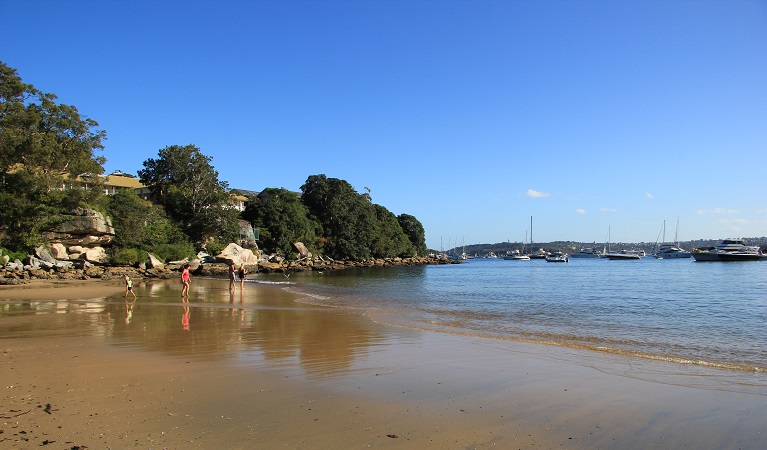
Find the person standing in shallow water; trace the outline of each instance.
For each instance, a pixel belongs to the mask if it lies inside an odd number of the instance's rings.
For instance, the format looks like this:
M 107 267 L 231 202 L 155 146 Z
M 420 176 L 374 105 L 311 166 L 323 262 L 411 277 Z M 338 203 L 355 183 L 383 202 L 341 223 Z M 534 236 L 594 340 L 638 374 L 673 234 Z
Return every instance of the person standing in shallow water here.
M 246 271 L 245 267 L 243 263 L 238 270 L 238 276 L 240 281 L 241 291 L 244 287 L 245 276 L 247 273 L 247 269 Z
M 235 284 L 236 272 L 236 268 L 234 262 L 232 261 L 229 266 L 228 273 L 230 282 L 229 289 L 231 290 L 235 290 L 236 288 Z
M 181 281 L 183 286 L 182 289 L 182 297 L 189 297 L 190 275 L 190 264 L 185 264 L 182 271 L 181 276 Z
M 129 292 L 133 295 L 135 301 L 136 295 L 133 291 L 133 283 L 129 276 L 127 274 L 125 277 L 126 292 L 125 290 L 124 298 L 126 298 Z

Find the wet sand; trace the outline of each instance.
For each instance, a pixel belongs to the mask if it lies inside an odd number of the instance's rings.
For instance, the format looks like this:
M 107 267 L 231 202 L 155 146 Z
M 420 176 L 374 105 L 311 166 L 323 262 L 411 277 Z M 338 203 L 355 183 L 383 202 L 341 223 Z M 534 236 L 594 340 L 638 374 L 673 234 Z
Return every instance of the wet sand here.
M 712 370 L 688 376 L 688 368 L 563 348 L 507 342 L 393 328 L 374 323 L 360 312 L 304 305 L 276 286 L 250 285 L 230 296 L 225 280 L 194 280 L 190 304 L 179 303 L 176 283 L 158 282 L 137 287 L 139 298 L 128 322 L 122 284 L 93 281 L 62 285 L 44 284 L 0 289 L 0 311 L 0 370 L 3 392 L 0 403 L 0 442 L 4 448 L 127 448 L 667 448 L 764 448 L 763 420 L 767 415 L 767 393 L 758 382 L 752 390 L 725 385 Z M 50 313 L 16 313 L 19 304 L 29 300 L 76 304 L 76 309 L 59 308 Z M 190 329 L 185 331 L 179 319 L 190 309 Z

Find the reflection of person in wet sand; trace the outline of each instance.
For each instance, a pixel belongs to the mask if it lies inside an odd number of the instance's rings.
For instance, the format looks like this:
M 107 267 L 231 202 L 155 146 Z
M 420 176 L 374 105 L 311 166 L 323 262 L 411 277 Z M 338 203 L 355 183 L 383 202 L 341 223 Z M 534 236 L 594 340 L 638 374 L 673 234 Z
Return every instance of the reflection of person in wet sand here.
M 185 264 L 182 271 L 181 276 L 181 281 L 183 286 L 182 289 L 182 297 L 189 297 L 190 274 L 190 264 Z
M 126 297 L 126 315 L 125 324 L 129 324 L 132 318 L 133 311 L 133 307 L 136 301 L 135 296 L 134 294 L 134 300 L 133 302 L 129 302 Z
M 133 294 L 134 300 L 136 299 L 136 295 L 133 291 L 133 283 L 129 276 L 127 274 L 125 277 L 125 282 L 126 288 L 124 296 L 125 299 L 129 293 Z
M 189 302 L 185 302 L 181 321 L 182 325 L 182 329 L 185 331 L 189 331 L 190 329 L 189 325 L 190 317 L 190 311 L 188 303 Z

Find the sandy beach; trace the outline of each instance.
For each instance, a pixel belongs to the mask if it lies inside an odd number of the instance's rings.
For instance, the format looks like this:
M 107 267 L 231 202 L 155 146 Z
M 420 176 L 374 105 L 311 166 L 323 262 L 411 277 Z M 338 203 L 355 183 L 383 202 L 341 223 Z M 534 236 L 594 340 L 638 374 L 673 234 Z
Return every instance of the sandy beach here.
M 764 388 L 730 387 L 713 371 L 691 372 L 685 367 L 570 349 L 400 329 L 377 324 L 360 312 L 313 306 L 295 301 L 297 296 L 275 286 L 250 284 L 231 295 L 224 280 L 194 280 L 191 300 L 185 305 L 175 295 L 178 285 L 169 280 L 137 284 L 138 301 L 128 315 L 121 283 L 92 280 L 66 283 L 42 282 L 0 289 L 0 338 L 2 385 L 0 440 L 3 448 L 308 448 L 734 448 L 764 449 L 763 423 L 767 413 Z M 184 329 L 182 322 L 185 313 L 190 324 Z M 31 308 L 31 302 L 46 304 Z

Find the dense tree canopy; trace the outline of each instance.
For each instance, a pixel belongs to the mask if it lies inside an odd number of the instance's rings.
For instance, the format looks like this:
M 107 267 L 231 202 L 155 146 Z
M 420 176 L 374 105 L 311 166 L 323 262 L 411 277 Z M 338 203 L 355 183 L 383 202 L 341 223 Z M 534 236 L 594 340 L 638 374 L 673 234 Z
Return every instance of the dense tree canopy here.
M 189 145 L 183 147 L 175 145 L 159 150 L 157 159 L 150 158 L 143 163 L 144 169 L 139 171 L 140 179 L 152 192 L 157 201 L 164 206 L 169 216 L 180 223 L 182 228 L 194 242 L 203 243 L 210 238 L 226 241 L 235 241 L 239 231 L 237 220 L 240 213 L 229 205 L 229 191 L 227 182 L 218 180 L 218 173 L 210 163 L 212 158 L 201 153 L 199 148 Z
M 400 214 L 397 219 L 404 233 L 408 238 L 413 247 L 413 249 L 418 256 L 427 256 L 428 250 L 425 241 L 425 231 L 420 221 L 414 216 L 407 214 Z
M 239 212 L 231 206 L 228 184 L 220 179 L 209 158 L 194 145 L 166 147 L 158 151 L 158 157 L 145 160 L 139 174 L 141 181 L 151 190 L 155 204 L 140 199 L 131 191 L 120 192 L 109 198 L 102 197 L 101 180 L 105 159 L 97 154 L 106 135 L 94 120 L 81 116 L 74 106 L 56 103 L 56 95 L 44 93 L 23 82 L 15 70 L 0 61 L 0 204 L 4 205 L 0 219 L 0 235 L 5 246 L 21 250 L 41 242 L 42 231 L 53 229 L 62 213 L 69 209 L 99 205 L 112 217 L 116 232 L 113 256 L 121 251 L 123 261 L 135 260 L 142 251 L 160 252 L 169 258 L 183 257 L 193 252 L 192 243 L 234 242 L 239 234 Z M 382 206 L 373 204 L 369 191 L 360 195 L 347 181 L 313 174 L 301 188 L 302 195 L 282 189 L 267 189 L 257 198 L 251 198 L 243 217 L 261 230 L 261 246 L 288 256 L 294 253 L 293 242 L 302 241 L 314 251 L 339 259 L 366 259 L 372 257 L 408 256 L 426 253 L 423 227 L 414 217 L 404 214 L 397 217 Z
M 99 174 L 103 173 L 104 158 L 95 154 L 103 148 L 102 142 L 106 137 L 106 132 L 97 129 L 99 123 L 80 115 L 76 107 L 56 103 L 56 95 L 44 93 L 23 82 L 15 70 L 0 61 L 0 203 L 4 205 L 4 212 L 0 217 L 0 229 L 5 229 L 7 245 L 25 247 L 38 243 L 40 231 L 54 225 L 61 210 L 91 204 L 101 195 Z M 87 185 L 91 189 L 62 189 L 62 187 L 77 187 Z
M 251 223 L 260 230 L 260 243 L 263 248 L 279 252 L 286 256 L 295 253 L 293 243 L 301 242 L 318 250 L 319 244 L 316 239 L 318 232 L 319 224 L 308 217 L 308 210 L 300 200 L 298 194 L 281 188 L 268 188 L 261 192 L 259 197 L 250 198 L 247 208 L 243 214 L 243 218 Z
M 425 255 L 425 239 L 422 226 L 413 216 L 403 215 L 404 222 L 409 228 L 408 232 L 403 231 L 402 222 L 384 207 L 372 203 L 369 192 L 359 195 L 347 181 L 320 175 L 314 175 L 309 177 L 301 189 L 303 193 L 301 200 L 306 206 L 311 216 L 321 224 L 324 243 L 324 252 L 333 258 L 362 259 L 373 257 L 409 256 L 422 250 Z

